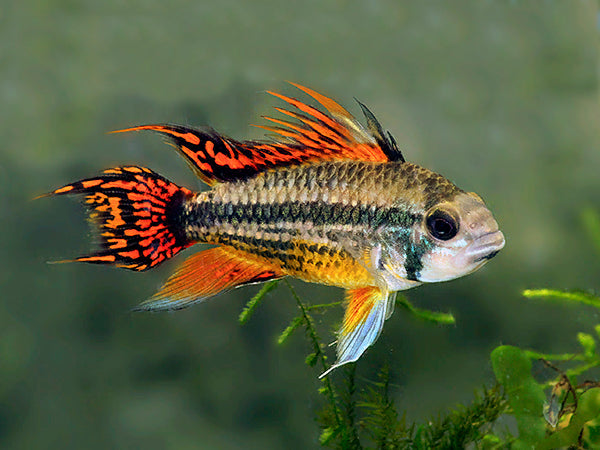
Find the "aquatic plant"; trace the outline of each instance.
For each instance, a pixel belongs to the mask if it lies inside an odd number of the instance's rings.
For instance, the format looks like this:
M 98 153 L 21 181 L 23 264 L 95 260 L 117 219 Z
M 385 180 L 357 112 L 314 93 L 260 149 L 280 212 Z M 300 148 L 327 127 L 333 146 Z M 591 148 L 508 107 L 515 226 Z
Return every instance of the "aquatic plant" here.
M 329 373 L 322 378 L 319 392 L 323 397 L 323 406 L 316 416 L 321 430 L 319 441 L 321 445 L 335 449 L 454 449 L 467 447 L 483 449 L 510 449 L 600 448 L 600 381 L 588 379 L 591 370 L 600 367 L 600 322 L 592 332 L 579 332 L 576 337 L 581 348 L 579 353 L 551 354 L 510 346 L 499 346 L 491 352 L 491 362 L 496 379 L 496 385 L 478 391 L 470 405 L 458 405 L 445 414 L 421 424 L 407 422 L 405 415 L 398 411 L 390 395 L 390 369 L 386 364 L 380 369 L 377 381 L 356 382 L 354 363 L 342 369 L 343 377 L 335 384 Z M 312 314 L 342 304 L 338 302 L 311 305 L 303 302 L 289 282 L 284 281 L 297 305 L 299 313 L 282 332 L 277 341 L 282 345 L 297 329 L 304 329 L 311 351 L 305 359 L 307 365 L 325 371 L 329 368 L 324 344 L 317 332 Z M 529 289 L 521 292 L 526 299 L 548 299 L 600 308 L 600 296 L 592 291 L 540 289 Z M 398 295 L 396 305 L 405 309 L 415 317 L 437 324 L 453 324 L 455 320 L 451 314 L 428 311 L 414 307 L 404 295 Z M 586 209 L 582 214 L 582 223 L 596 249 L 600 254 L 600 215 L 592 209 Z M 280 281 L 273 281 L 264 285 L 260 292 L 248 302 L 240 316 L 240 322 L 245 323 L 267 292 L 275 288 Z M 512 417 L 516 424 L 516 433 L 496 423 L 501 416 Z M 544 380 L 537 380 L 533 370 L 533 363 L 542 365 L 551 376 Z

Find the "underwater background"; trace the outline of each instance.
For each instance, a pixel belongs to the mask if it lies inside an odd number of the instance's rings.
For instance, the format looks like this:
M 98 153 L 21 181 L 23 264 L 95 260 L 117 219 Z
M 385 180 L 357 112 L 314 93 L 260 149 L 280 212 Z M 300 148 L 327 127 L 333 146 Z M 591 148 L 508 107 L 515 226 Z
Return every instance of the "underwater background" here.
M 240 1 L 26 1 L 0 5 L 0 420 L 0 448 L 135 448 L 158 449 L 317 448 L 319 431 L 314 418 L 323 401 L 317 393 L 319 370 L 303 363 L 310 345 L 299 331 L 280 347 L 276 339 L 297 313 L 295 301 L 283 284 L 268 294 L 251 319 L 241 327 L 238 313 L 260 287 L 245 287 L 186 310 L 163 314 L 131 313 L 130 309 L 154 293 L 185 255 L 143 274 L 84 264 L 45 264 L 89 252 L 91 234 L 78 201 L 64 198 L 31 200 L 46 191 L 117 164 L 133 163 L 149 167 L 178 184 L 194 189 L 204 188 L 176 153 L 153 134 L 106 135 L 107 131 L 140 124 L 169 122 L 212 127 L 237 139 L 260 138 L 263 132 L 250 126 L 280 103 L 264 90 L 300 95 L 285 80 L 301 83 L 333 98 L 360 118 L 355 97 L 367 105 L 394 136 L 407 159 L 443 174 L 463 189 L 477 192 L 486 200 L 506 237 L 506 248 L 479 272 L 451 282 L 428 285 L 405 292 L 415 306 L 454 313 L 456 325 L 439 326 L 420 321 L 400 309 L 388 320 L 379 339 L 356 364 L 357 380 L 374 380 L 382 364 L 389 364 L 395 405 L 411 420 L 423 421 L 473 397 L 473 390 L 495 382 L 488 354 L 501 343 L 552 353 L 576 351 L 576 332 L 598 322 L 598 312 L 521 298 L 523 288 L 600 288 L 600 266 L 580 223 L 583 208 L 600 209 L 600 111 L 598 101 L 598 4 L 594 1 L 482 1 L 430 2 L 389 0 L 276 2 L 272 0 Z M 343 290 L 291 281 L 305 302 L 340 301 Z M 342 315 L 341 308 L 316 316 L 321 336 L 329 343 Z

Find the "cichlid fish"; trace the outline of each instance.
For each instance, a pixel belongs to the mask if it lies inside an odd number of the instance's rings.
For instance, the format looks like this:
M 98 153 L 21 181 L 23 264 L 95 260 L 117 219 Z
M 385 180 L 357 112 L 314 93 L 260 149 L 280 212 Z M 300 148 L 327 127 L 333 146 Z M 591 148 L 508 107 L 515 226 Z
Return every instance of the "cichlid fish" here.
M 180 309 L 205 300 L 228 289 L 287 276 L 347 289 L 344 320 L 337 337 L 337 360 L 330 370 L 358 359 L 377 338 L 394 307 L 394 292 L 427 283 L 450 280 L 478 270 L 504 246 L 504 237 L 488 208 L 477 194 L 465 192 L 440 175 L 406 161 L 391 134 L 384 131 L 372 113 L 359 102 L 366 119 L 366 128 L 338 103 L 310 89 L 293 84 L 319 102 L 329 113 L 290 97 L 271 92 L 295 109 L 275 109 L 293 120 L 265 117 L 277 126 L 264 128 L 278 135 L 271 141 L 237 141 L 209 129 L 196 129 L 178 125 L 143 125 L 120 131 L 151 130 L 169 137 L 197 174 L 212 190 L 197 193 L 175 184 L 144 167 L 126 166 L 105 170 L 101 175 L 63 186 L 47 195 L 82 194 L 92 222 L 99 228 L 101 249 L 73 261 L 108 264 L 138 271 L 150 269 L 197 242 L 216 246 L 189 256 L 153 297 L 140 305 L 139 309 L 153 311 Z

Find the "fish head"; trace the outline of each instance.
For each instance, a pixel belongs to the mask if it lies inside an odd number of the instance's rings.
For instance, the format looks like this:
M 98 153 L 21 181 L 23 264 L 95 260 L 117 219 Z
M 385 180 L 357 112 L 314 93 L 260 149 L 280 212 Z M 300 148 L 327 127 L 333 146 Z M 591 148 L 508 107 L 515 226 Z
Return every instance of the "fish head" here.
M 390 230 L 379 240 L 380 244 L 371 254 L 372 267 L 378 267 L 377 276 L 384 286 L 391 291 L 408 289 L 422 283 L 440 282 L 457 278 L 473 272 L 481 267 L 504 247 L 505 241 L 504 236 L 492 214 L 478 195 L 455 189 L 454 192 L 441 196 L 434 200 L 424 202 L 421 209 L 424 213 L 416 215 L 417 219 L 410 228 Z
M 414 229 L 412 239 L 412 245 L 421 249 L 420 269 L 417 274 L 418 281 L 425 282 L 435 282 L 451 280 L 471 273 L 482 267 L 485 263 L 497 254 L 505 246 L 505 238 L 492 214 L 478 194 L 460 191 L 450 200 L 442 200 L 430 207 L 425 213 L 421 222 Z

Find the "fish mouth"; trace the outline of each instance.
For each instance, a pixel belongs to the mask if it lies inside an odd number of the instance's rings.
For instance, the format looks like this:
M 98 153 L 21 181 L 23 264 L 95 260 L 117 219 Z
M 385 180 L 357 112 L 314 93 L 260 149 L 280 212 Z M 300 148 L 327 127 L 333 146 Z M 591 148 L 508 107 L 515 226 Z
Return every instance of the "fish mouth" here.
M 468 249 L 467 256 L 472 259 L 472 262 L 475 263 L 489 260 L 498 254 L 498 252 L 505 246 L 505 239 L 503 233 L 497 229 L 496 231 L 490 232 L 480 236 L 472 243 L 471 248 Z

